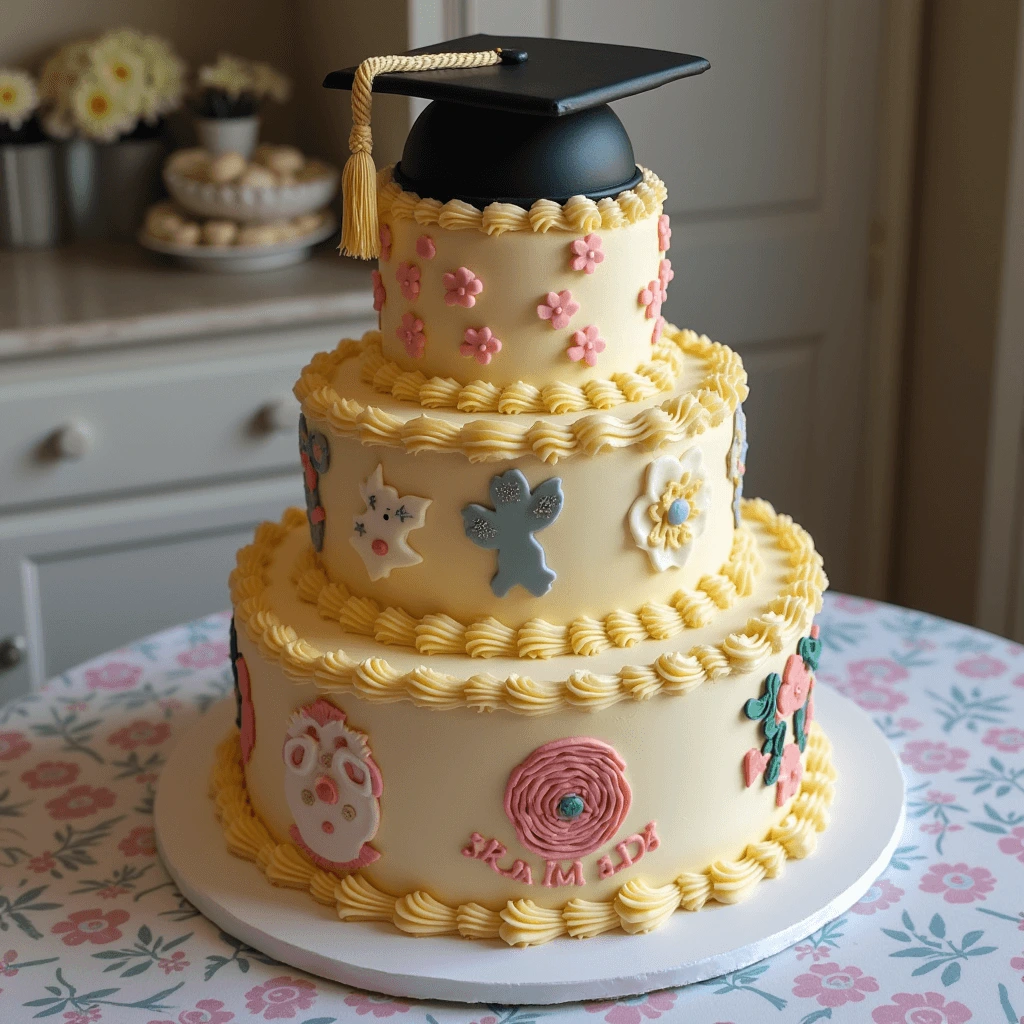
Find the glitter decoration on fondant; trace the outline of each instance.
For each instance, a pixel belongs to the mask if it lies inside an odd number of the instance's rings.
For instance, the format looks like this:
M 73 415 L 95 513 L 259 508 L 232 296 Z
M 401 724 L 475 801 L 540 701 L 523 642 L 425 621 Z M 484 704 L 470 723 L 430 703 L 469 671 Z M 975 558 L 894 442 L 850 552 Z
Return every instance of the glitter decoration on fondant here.
M 420 268 L 414 264 L 407 262 L 401 262 L 396 271 L 396 279 L 399 285 L 402 296 L 408 301 L 413 302 L 420 295 Z
M 494 510 L 474 503 L 461 510 L 466 536 L 479 547 L 498 550 L 498 570 L 491 581 L 492 592 L 498 597 L 503 597 L 517 584 L 538 598 L 548 592 L 557 576 L 546 564 L 544 551 L 534 534 L 554 522 L 562 509 L 563 497 L 560 478 L 549 478 L 538 485 L 532 492 L 524 475 L 516 468 L 491 478 L 489 490 Z
M 380 854 L 370 843 L 380 823 L 379 799 L 384 789 L 381 774 L 371 754 L 365 734 L 347 727 L 345 713 L 324 697 L 298 708 L 291 718 L 282 750 L 282 759 L 285 766 L 285 797 L 294 821 L 289 830 L 289 837 L 305 851 L 318 866 L 332 871 L 354 871 L 379 859 Z
M 659 315 L 656 319 L 652 330 L 651 341 L 652 346 L 655 346 L 659 344 L 662 338 L 662 333 L 666 323 L 665 316 Z
M 303 469 L 303 477 L 307 516 L 313 548 L 318 552 L 322 550 L 325 530 L 325 512 L 320 500 L 319 489 L 319 477 L 328 470 L 330 462 L 330 450 L 326 436 L 322 433 L 309 431 L 305 415 L 300 413 L 299 428 L 300 456 Z
M 380 259 L 385 262 L 390 260 L 392 243 L 392 236 L 390 228 L 386 223 L 381 223 L 379 228 L 380 246 Z
M 415 250 L 417 254 L 421 259 L 430 260 L 434 258 L 436 254 L 436 244 L 430 235 L 424 234 L 418 237 L 415 244 Z
M 472 271 L 465 267 L 460 267 L 454 272 L 445 273 L 442 278 L 442 283 L 445 290 L 444 302 L 449 306 L 459 305 L 469 309 L 475 305 L 476 297 L 483 291 L 483 283 Z
M 243 767 L 250 760 L 255 742 L 255 714 L 251 696 L 251 682 L 245 657 L 238 651 L 237 634 L 233 616 L 229 628 L 229 638 L 230 656 L 236 707 L 236 725 L 239 730 L 241 757 Z
M 658 248 L 660 252 L 666 252 L 670 249 L 672 230 L 670 224 L 670 218 L 668 214 L 661 214 L 658 219 L 657 225 L 658 241 Z
M 662 296 L 662 289 L 660 280 L 656 279 L 649 282 L 647 286 L 641 289 L 638 296 L 638 304 L 645 308 L 645 318 L 650 319 L 655 319 L 661 314 Z
M 647 466 L 646 489 L 632 504 L 629 514 L 630 529 L 637 546 L 647 554 L 654 569 L 660 572 L 673 567 L 682 567 L 688 559 L 694 540 L 703 533 L 711 500 L 700 449 L 693 446 L 679 459 L 667 456 L 655 460 Z
M 403 345 L 408 355 L 412 358 L 422 358 L 425 350 L 426 339 L 424 331 L 424 322 L 413 313 L 409 312 L 402 315 L 401 323 L 396 329 L 396 335 Z
M 371 277 L 373 289 L 373 309 L 378 312 L 381 311 L 386 300 L 386 290 L 384 285 L 382 276 L 378 270 L 375 269 L 371 271 Z
M 383 482 L 382 466 L 378 465 L 371 476 L 360 486 L 360 494 L 366 507 L 363 513 L 354 517 L 353 530 L 350 542 L 362 558 L 371 581 L 387 578 L 394 569 L 411 566 L 422 562 L 422 556 L 410 547 L 407 539 L 409 532 L 424 525 L 426 510 L 433 499 L 411 496 L 399 496 L 398 491 Z
M 613 838 L 622 825 L 631 805 L 632 793 L 625 776 L 626 763 L 612 747 L 596 738 L 571 737 L 546 743 L 535 750 L 513 770 L 506 785 L 504 804 L 506 813 L 524 847 L 548 860 L 572 860 L 592 853 Z
M 727 477 L 733 486 L 734 492 L 732 505 L 735 528 L 739 528 L 741 519 L 740 505 L 743 494 L 743 480 L 746 469 L 746 461 L 748 448 L 746 419 L 742 404 L 738 404 L 734 414 L 733 438 L 727 454 Z
M 465 357 L 473 357 L 480 365 L 486 365 L 490 363 L 494 355 L 500 352 L 502 345 L 501 341 L 493 335 L 489 327 L 482 327 L 477 329 L 467 328 L 464 334 L 464 340 L 460 346 L 460 353 Z
M 675 274 L 670 260 L 666 258 L 661 260 L 659 265 L 658 278 L 661 289 L 661 298 L 663 302 L 667 299 L 667 289 L 670 282 L 674 279 Z
M 567 289 L 560 292 L 548 292 L 544 301 L 537 306 L 537 314 L 540 319 L 549 321 L 552 327 L 556 329 L 562 329 L 568 326 L 571 318 L 579 309 L 579 303 L 573 300 L 571 292 Z
M 604 351 L 607 343 L 599 336 L 598 328 L 594 325 L 589 325 L 584 328 L 574 332 L 571 339 L 572 343 L 567 350 L 567 357 L 574 362 L 584 361 L 589 367 L 596 366 L 598 354 Z
M 576 271 L 582 271 L 589 275 L 594 273 L 596 266 L 603 262 L 605 257 L 602 247 L 602 239 L 593 232 L 580 239 L 574 240 L 570 245 L 571 256 L 570 263 L 571 268 Z

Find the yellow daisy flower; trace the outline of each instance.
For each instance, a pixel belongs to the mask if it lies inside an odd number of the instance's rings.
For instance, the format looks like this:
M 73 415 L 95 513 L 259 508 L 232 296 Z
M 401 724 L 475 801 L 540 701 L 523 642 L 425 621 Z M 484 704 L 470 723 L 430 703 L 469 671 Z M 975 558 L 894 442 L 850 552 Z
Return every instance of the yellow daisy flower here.
M 141 95 L 146 85 L 146 63 L 132 36 L 125 36 L 119 33 L 101 38 L 90 50 L 91 63 L 99 79 L 112 89 L 132 97 Z
M 34 81 L 27 73 L 16 70 L 0 69 L 0 121 L 16 132 L 30 118 L 38 106 L 38 95 Z

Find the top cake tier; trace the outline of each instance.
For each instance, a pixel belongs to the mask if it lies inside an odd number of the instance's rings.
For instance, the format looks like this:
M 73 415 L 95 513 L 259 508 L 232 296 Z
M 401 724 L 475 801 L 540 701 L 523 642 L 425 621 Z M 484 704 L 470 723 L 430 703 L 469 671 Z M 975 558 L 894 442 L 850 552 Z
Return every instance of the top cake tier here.
M 387 169 L 380 174 L 378 195 L 382 250 L 374 280 L 375 308 L 379 312 L 384 356 L 402 368 L 467 384 L 479 381 L 502 388 L 519 382 L 538 387 L 558 381 L 581 386 L 634 370 L 649 359 L 664 322 L 660 310 L 673 269 L 666 256 L 671 234 L 663 206 L 667 191 L 659 178 L 648 170 L 636 188 L 596 202 L 580 196 L 561 204 L 541 199 L 528 209 L 496 202 L 481 210 L 455 199 L 443 204 L 399 189 Z

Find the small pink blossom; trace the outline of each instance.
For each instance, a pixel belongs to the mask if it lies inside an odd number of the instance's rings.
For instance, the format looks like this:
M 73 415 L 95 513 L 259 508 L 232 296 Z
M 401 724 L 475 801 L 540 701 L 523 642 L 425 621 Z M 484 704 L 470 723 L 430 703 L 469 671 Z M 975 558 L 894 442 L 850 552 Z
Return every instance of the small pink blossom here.
M 972 678 L 988 678 L 999 675 L 1007 669 L 1005 663 L 987 654 L 981 654 L 958 662 L 954 668 L 963 675 Z
M 877 602 L 868 599 L 842 594 L 832 597 L 832 603 L 834 607 L 851 614 L 864 614 L 873 611 L 877 606 Z
M 1024 826 L 1016 826 L 1010 830 L 1010 834 L 999 839 L 997 846 L 1004 853 L 1015 857 L 1022 863 L 1024 863 Z M 1022 918 L 1022 930 L 1024 930 L 1024 918 Z
M 660 315 L 662 302 L 662 294 L 660 281 L 656 279 L 649 282 L 647 286 L 641 289 L 638 296 L 639 305 L 645 307 L 645 319 L 655 319 Z
M 230 655 L 230 649 L 228 643 L 224 641 L 211 641 L 198 644 L 190 649 L 179 653 L 176 658 L 179 665 L 189 668 L 196 669 L 215 667 L 227 661 Z
M 44 852 L 30 859 L 27 863 L 30 870 L 37 873 L 44 873 L 53 870 L 58 865 L 52 853 L 48 851 Z
M 1017 971 L 1024 971 L 1024 953 L 1020 956 L 1014 957 L 1008 962 L 1011 968 Z M 1020 980 L 1024 981 L 1024 974 Z
M 781 807 L 788 800 L 796 794 L 799 789 L 802 778 L 803 769 L 799 747 L 795 744 L 787 744 L 783 751 L 781 768 L 777 785 L 776 804 Z
M 797 710 L 806 702 L 812 683 L 812 677 L 802 657 L 798 654 L 791 654 L 786 661 L 777 698 L 775 719 L 777 724 Z
M 154 723 L 143 719 L 137 719 L 109 735 L 106 740 L 110 745 L 115 746 L 127 751 L 131 751 L 140 746 L 156 746 L 166 741 L 170 734 L 170 726 L 165 722 L 158 722 Z
M 966 766 L 969 755 L 967 750 L 957 747 L 949 747 L 944 741 L 938 742 L 927 740 L 914 740 L 907 743 L 900 754 L 902 762 L 920 773 L 932 774 L 944 771 L 960 771 Z
M 957 1001 L 946 1002 L 944 996 L 934 991 L 922 994 L 897 993 L 892 996 L 892 1003 L 876 1007 L 872 1012 L 871 1018 L 874 1024 L 963 1024 L 972 1019 L 972 1012 L 964 1004 Z
M 661 296 L 663 303 L 667 298 L 667 289 L 669 284 L 674 278 L 675 274 L 670 260 L 666 259 L 661 260 L 659 266 L 658 277 L 661 290 Z
M 1024 688 L 1024 674 L 1018 676 L 1012 681 L 1011 685 L 1018 688 Z
M 796 956 L 798 960 L 802 960 L 810 955 L 815 963 L 822 959 L 829 959 L 831 954 L 830 948 L 826 945 L 815 945 L 808 943 L 795 946 Z
M 879 879 L 858 902 L 850 908 L 851 912 L 860 915 L 872 915 L 879 911 L 885 910 L 897 902 L 905 895 L 905 891 L 885 879 Z
M 0 974 L 9 977 L 13 977 L 17 975 L 18 971 L 18 966 L 9 966 L 17 961 L 17 951 L 12 949 L 5 952 L 0 962 Z
M 264 984 L 253 987 L 245 993 L 246 1007 L 252 1015 L 262 1015 L 265 1020 L 294 1018 L 298 1010 L 308 1010 L 313 1004 L 317 996 L 316 987 L 313 983 L 307 980 L 282 975 L 271 979 Z
M 663 214 L 659 216 L 657 224 L 658 242 L 658 248 L 660 252 L 667 252 L 670 247 L 672 231 L 670 224 L 670 218 L 668 214 Z
M 386 300 L 386 290 L 384 285 L 382 276 L 377 269 L 371 271 L 371 275 L 373 290 L 373 309 L 378 312 L 381 311 Z
M 66 1011 L 61 1015 L 65 1024 L 93 1024 L 101 1019 L 102 1013 L 100 1007 L 94 1006 L 85 1011 L 70 1010 Z
M 927 801 L 934 804 L 951 804 L 956 802 L 956 798 L 954 794 L 947 793 L 933 789 L 927 791 L 926 796 Z
M 396 273 L 396 278 L 403 296 L 408 301 L 413 301 L 420 295 L 420 270 L 418 266 L 408 262 L 401 262 L 398 267 Z
M 954 904 L 963 904 L 985 899 L 987 894 L 995 887 L 996 880 L 988 869 L 981 867 L 970 868 L 964 861 L 955 864 L 939 863 L 931 865 L 918 886 L 921 891 L 931 893 L 942 893 L 944 901 Z
M 598 354 L 604 351 L 607 343 L 599 336 L 598 328 L 594 325 L 588 325 L 584 329 L 575 331 L 572 336 L 572 344 L 567 351 L 568 358 L 574 362 L 585 361 L 588 366 L 592 367 L 596 365 Z
M 355 1008 L 357 1015 L 364 1016 L 370 1014 L 375 1018 L 384 1018 L 392 1016 L 398 1013 L 406 1013 L 409 1009 L 409 1005 L 403 1001 L 383 995 L 360 992 L 352 992 L 344 998 L 345 1005 Z
M 897 725 L 902 729 L 906 731 L 912 731 L 921 727 L 922 723 L 918 720 L 911 717 L 902 717 L 897 720 Z
M 127 836 L 118 843 L 118 848 L 126 857 L 137 856 L 155 856 L 157 852 L 155 840 L 155 831 L 152 825 L 138 825 L 131 829 Z
M 396 329 L 396 335 L 403 344 L 409 356 L 413 358 L 422 358 L 425 349 L 426 339 L 424 331 L 424 322 L 412 313 L 404 313 L 401 322 Z
M 924 833 L 929 834 L 938 835 L 944 832 L 954 832 L 962 830 L 963 826 L 955 824 L 945 824 L 941 822 L 933 822 L 920 825 L 920 830 Z
M 677 996 L 675 992 L 665 990 L 651 993 L 645 996 L 632 997 L 616 1002 L 603 1002 L 587 1004 L 585 1008 L 588 1013 L 603 1013 L 606 1024 L 640 1024 L 644 1019 L 651 1020 L 658 1019 L 663 1013 L 667 1013 L 673 1009 Z
M 176 950 L 167 958 L 160 958 L 157 963 L 158 967 L 167 975 L 178 972 L 182 972 L 186 967 L 190 966 L 190 962 L 185 959 L 186 953 L 180 950 Z
M 114 884 L 96 891 L 102 899 L 113 899 L 131 891 L 126 887 Z
M 901 692 L 884 685 L 875 685 L 869 682 L 838 683 L 837 689 L 865 710 L 874 711 L 895 712 L 908 703 L 908 697 Z
M 444 302 L 449 306 L 459 305 L 469 309 L 475 305 L 476 297 L 483 291 L 483 283 L 475 273 L 465 267 L 460 267 L 453 273 L 445 273 L 442 278 L 442 283 L 445 290 Z
M 183 1010 L 174 1021 L 169 1020 L 149 1021 L 148 1024 L 228 1024 L 235 1019 L 235 1014 L 231 1011 L 224 1010 L 224 1002 L 216 999 L 201 999 L 195 1005 L 195 1009 Z
M 1024 748 L 1024 729 L 1016 727 L 993 727 L 988 730 L 982 740 L 983 744 L 994 747 L 1002 752 L 1017 753 Z
M 84 673 L 88 690 L 110 690 L 119 691 L 129 689 L 141 678 L 143 671 L 141 667 L 123 662 L 111 662 L 97 668 L 87 669 Z
M 500 340 L 494 336 L 488 327 L 482 327 L 478 329 L 467 328 L 464 334 L 464 340 L 460 347 L 460 353 L 465 357 L 473 357 L 480 365 L 486 365 L 490 363 L 493 356 L 501 350 L 502 344 Z
M 605 255 L 602 249 L 602 238 L 591 232 L 582 239 L 574 240 L 570 245 L 572 256 L 570 263 L 572 269 L 576 271 L 583 271 L 589 275 L 594 273 L 596 266 L 603 262 Z
M 567 326 L 571 318 L 580 308 L 578 303 L 574 301 L 570 290 L 564 290 L 560 292 L 548 292 L 543 303 L 539 304 L 536 308 L 538 317 L 543 320 L 549 320 L 553 329 L 561 329 Z
M 19 778 L 31 789 L 49 788 L 69 785 L 75 782 L 79 773 L 79 766 L 73 762 L 53 761 L 44 761 L 37 764 L 35 768 L 23 772 Z
M 121 910 L 111 910 L 105 913 L 100 909 L 75 911 L 65 920 L 53 925 L 50 930 L 52 934 L 63 935 L 62 941 L 65 945 L 76 946 L 87 942 L 96 945 L 104 944 L 118 940 L 123 936 L 119 926 L 129 919 L 129 912 Z
M 418 237 L 415 244 L 415 249 L 418 256 L 423 259 L 430 260 L 434 258 L 436 254 L 436 245 L 431 236 L 424 234 Z
M 865 684 L 889 684 L 899 682 L 909 677 L 909 671 L 897 662 L 886 658 L 875 658 L 851 662 L 848 666 L 849 678 L 851 682 Z
M 61 821 L 83 817 L 111 807 L 115 803 L 116 797 L 113 791 L 105 787 L 93 787 L 87 784 L 80 784 L 71 787 L 60 796 L 47 801 L 45 805 L 52 818 Z
M 654 326 L 652 330 L 651 341 L 652 347 L 660 343 L 662 337 L 662 333 L 666 323 L 666 318 L 660 314 L 655 320 Z
M 392 240 L 392 235 L 389 225 L 382 223 L 379 228 L 380 246 L 380 259 L 384 261 L 389 261 L 391 256 Z
M 811 965 L 809 974 L 797 975 L 792 993 L 799 998 L 814 998 L 822 1007 L 839 1007 L 848 1002 L 859 1002 L 864 1000 L 864 993 L 877 992 L 879 987 L 875 978 L 863 974 L 859 968 L 851 966 L 843 968 L 834 963 Z

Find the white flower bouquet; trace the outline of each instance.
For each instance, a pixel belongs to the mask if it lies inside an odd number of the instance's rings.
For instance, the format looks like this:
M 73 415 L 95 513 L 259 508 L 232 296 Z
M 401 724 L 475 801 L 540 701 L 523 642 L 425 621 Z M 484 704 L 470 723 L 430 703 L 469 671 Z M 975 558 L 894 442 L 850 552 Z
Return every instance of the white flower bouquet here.
M 287 77 L 267 64 L 248 60 L 234 55 L 221 53 L 214 64 L 201 67 L 197 73 L 196 91 L 191 104 L 200 118 L 238 118 L 258 115 L 263 104 L 269 99 L 282 104 L 290 96 L 291 84 Z
M 0 145 L 42 141 L 42 137 L 36 115 L 39 104 L 38 90 L 34 79 L 26 72 L 16 69 L 0 68 Z

